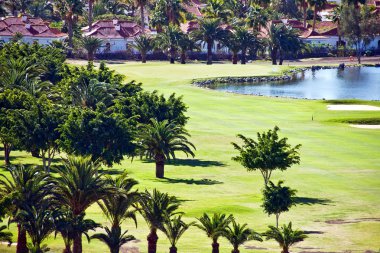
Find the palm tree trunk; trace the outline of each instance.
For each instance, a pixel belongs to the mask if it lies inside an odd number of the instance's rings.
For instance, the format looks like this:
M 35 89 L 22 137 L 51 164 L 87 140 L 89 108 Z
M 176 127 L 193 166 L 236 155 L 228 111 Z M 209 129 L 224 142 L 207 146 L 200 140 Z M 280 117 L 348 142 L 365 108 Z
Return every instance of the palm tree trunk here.
M 212 51 L 213 41 L 208 41 L 207 44 L 207 65 L 211 65 L 212 63 Z
M 238 60 L 238 57 L 237 52 L 233 52 L 232 59 L 232 64 L 237 64 Z
M 175 62 L 175 50 L 171 47 L 169 52 L 170 58 L 170 64 L 174 64 Z
M 145 52 L 141 52 L 141 55 L 142 63 L 146 63 L 146 53 Z
M 71 16 L 67 21 L 68 25 L 68 44 L 69 48 L 68 50 L 68 54 L 71 58 L 72 54 L 73 44 L 73 21 Z
M 79 234 L 74 237 L 73 246 L 73 253 L 82 253 L 82 234 Z
M 72 253 L 70 246 L 72 246 L 70 244 L 66 244 L 65 246 L 65 250 L 64 248 L 63 253 Z
M 89 6 L 88 15 L 88 21 L 89 31 L 92 31 L 93 15 L 93 8 L 94 0 L 89 0 L 88 2 Z
M 314 7 L 313 22 L 312 31 L 316 30 L 315 29 L 316 22 L 317 8 L 315 5 Z
M 273 65 L 277 65 L 277 49 L 278 48 L 274 47 L 271 52 L 272 64 Z
M 284 246 L 281 253 L 289 253 L 289 251 L 288 247 Z
M 283 51 L 284 50 L 280 50 L 279 59 L 279 65 L 282 65 L 283 63 L 284 58 Z
M 181 53 L 181 64 L 186 64 L 186 53 L 187 52 L 183 51 Z
M 212 253 L 219 253 L 219 244 L 215 239 L 212 244 Z
M 307 18 L 307 8 L 305 3 L 304 2 L 303 9 L 303 27 L 306 28 L 307 28 L 307 22 L 306 24 Z
M 242 49 L 241 62 L 241 64 L 244 64 L 242 65 L 246 64 L 246 49 L 244 49 L 246 48 Z
M 170 247 L 170 249 L 169 253 L 177 253 L 177 248 L 175 246 L 171 246 L 173 247 Z
M 27 242 L 26 231 L 22 228 L 20 224 L 17 224 L 18 230 L 18 235 L 17 242 L 16 253 L 28 253 Z
M 145 18 L 144 7 L 141 3 L 140 7 L 141 23 L 142 33 L 145 34 Z
M 158 242 L 157 230 L 156 228 L 152 228 L 150 232 L 150 233 L 147 238 L 148 244 L 148 253 L 156 253 L 157 249 L 157 240 Z
M 234 247 L 234 249 L 230 252 L 233 253 L 240 253 L 239 249 L 237 248 L 239 247 Z
M 276 227 L 278 228 L 279 223 L 279 219 L 280 213 L 276 213 Z
M 158 154 L 155 156 L 156 170 L 156 177 L 159 178 L 164 178 L 164 171 L 165 159 L 164 155 Z
M 11 148 L 11 144 L 5 143 L 3 143 L 4 151 L 4 161 L 6 166 L 9 166 L 10 164 L 10 156 Z

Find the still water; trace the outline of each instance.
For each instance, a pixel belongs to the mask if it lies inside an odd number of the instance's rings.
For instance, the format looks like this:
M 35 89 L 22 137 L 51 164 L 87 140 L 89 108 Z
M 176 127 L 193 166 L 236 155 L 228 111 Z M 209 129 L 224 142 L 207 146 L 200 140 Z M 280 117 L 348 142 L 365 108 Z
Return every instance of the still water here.
M 267 82 L 247 84 L 218 84 L 213 88 L 217 90 L 244 94 L 285 97 L 315 99 L 352 99 L 375 100 L 380 100 L 380 67 L 353 67 L 342 70 L 334 69 L 326 69 L 314 71 L 307 70 L 298 74 L 295 80 L 284 82 Z

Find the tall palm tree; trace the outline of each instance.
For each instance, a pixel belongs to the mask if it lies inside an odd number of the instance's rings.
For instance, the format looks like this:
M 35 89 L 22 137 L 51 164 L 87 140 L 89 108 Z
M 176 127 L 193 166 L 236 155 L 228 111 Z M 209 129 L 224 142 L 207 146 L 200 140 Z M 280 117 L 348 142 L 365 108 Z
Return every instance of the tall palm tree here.
M 162 13 L 166 16 L 167 20 L 167 25 L 171 24 L 174 25 L 181 25 L 179 24 L 185 22 L 186 18 L 185 19 L 186 10 L 184 7 L 184 3 L 188 1 L 186 0 L 157 0 L 156 2 L 156 6 L 155 11 L 158 12 Z
M 93 9 L 95 1 L 96 0 L 88 0 L 88 25 L 90 33 L 92 31 L 93 21 Z
M 288 225 L 284 224 L 281 228 L 278 228 L 273 226 L 269 226 L 269 230 L 262 234 L 262 235 L 266 237 L 266 241 L 267 240 L 273 239 L 279 243 L 279 245 L 282 249 L 281 253 L 289 253 L 289 248 L 296 243 L 303 241 L 307 237 L 303 231 L 298 230 L 294 230 L 292 229 L 292 225 L 291 221 Z
M 74 26 L 78 19 L 78 15 L 82 15 L 84 6 L 84 1 L 80 0 L 55 0 L 55 7 L 62 17 L 62 19 L 66 22 L 68 31 L 68 36 L 69 56 L 72 52 L 73 46 Z
M 163 32 L 159 33 L 155 39 L 156 47 L 167 53 L 168 53 L 170 60 L 170 64 L 174 64 L 177 53 L 179 49 L 179 41 L 180 41 L 183 34 L 179 27 L 174 25 L 168 24 L 170 25 L 165 28 L 164 28 Z
M 146 63 L 146 59 L 147 53 L 153 49 L 154 48 L 154 44 L 152 39 L 148 36 L 144 35 L 139 35 L 141 36 L 136 37 L 134 41 L 134 44 L 132 44 L 132 47 L 139 51 L 141 55 L 141 59 L 142 63 Z
M 7 227 L 6 225 L 2 225 L 1 227 L 0 225 L 0 241 L 4 242 L 5 241 L 9 243 L 10 246 L 12 243 L 12 236 L 13 236 L 11 232 L 3 231 L 8 228 Z
M 149 159 L 154 159 L 156 164 L 156 178 L 164 178 L 164 168 L 166 160 L 174 159 L 176 158 L 175 153 L 179 151 L 184 153 L 193 157 L 195 156 L 191 148 L 195 149 L 195 146 L 186 138 L 191 136 L 184 127 L 174 121 L 170 123 L 167 119 L 160 122 L 156 119 L 151 119 L 149 124 L 140 125 L 140 131 L 138 136 L 139 144 L 139 152 L 141 157 L 145 156 Z
M 140 23 L 143 35 L 145 32 L 145 8 L 150 2 L 150 0 L 134 0 L 135 6 L 135 7 L 140 9 L 140 13 L 141 25 Z
M 85 36 L 83 37 L 82 37 L 79 43 L 79 45 L 87 51 L 87 57 L 88 61 L 92 61 L 94 60 L 94 56 L 97 50 L 102 46 L 103 42 L 101 39 L 89 36 Z
M 298 4 L 299 8 L 303 15 L 303 27 L 306 28 L 307 28 L 307 16 L 308 4 L 307 0 L 296 0 L 296 1 Z
M 310 7 L 313 8 L 313 20 L 312 31 L 315 31 L 316 22 L 317 12 L 323 8 L 327 3 L 327 0 L 307 0 Z
M 229 32 L 228 36 L 224 39 L 223 38 L 223 43 L 228 49 L 231 54 L 232 52 L 232 64 L 237 64 L 238 60 L 238 53 L 241 51 L 240 42 L 237 37 L 235 32 Z
M 63 166 L 55 168 L 56 172 L 58 173 L 58 177 L 54 179 L 56 185 L 53 190 L 55 201 L 72 212 L 74 219 L 84 214 L 85 210 L 94 203 L 107 196 L 115 193 L 114 187 L 108 184 L 108 181 L 104 178 L 103 174 L 98 172 L 101 163 L 92 161 L 91 157 L 78 157 L 70 156 L 63 161 Z M 80 232 L 74 235 L 73 244 L 73 253 L 82 253 L 82 233 Z
M 135 238 L 131 235 L 127 235 L 128 231 L 127 230 L 122 233 L 121 228 L 119 227 L 111 227 L 111 229 L 107 227 L 104 228 L 105 232 L 106 233 L 97 233 L 90 237 L 93 239 L 97 239 L 101 241 L 106 244 L 109 248 L 110 249 L 110 253 L 119 253 L 120 247 L 126 243 L 135 240 Z
M 338 6 L 334 8 L 332 13 L 331 15 L 331 19 L 333 23 L 337 24 L 338 41 L 338 45 L 339 47 L 342 43 L 341 38 L 340 26 L 343 10 L 343 5 L 338 5 Z
M 177 253 L 177 248 L 176 246 L 179 240 L 183 234 L 187 231 L 189 227 L 195 224 L 194 222 L 187 224 L 182 220 L 182 216 L 178 215 L 177 217 L 171 218 L 169 217 L 164 223 L 163 227 L 163 231 L 167 237 L 171 245 L 169 253 Z
M 18 232 L 16 253 L 28 253 L 27 245 L 26 230 L 22 221 L 18 217 L 19 212 L 37 203 L 41 202 L 43 198 L 48 195 L 51 187 L 49 176 L 45 173 L 37 168 L 20 166 L 16 166 L 12 167 L 8 167 L 7 169 L 11 176 L 0 175 L 0 197 L 2 202 L 8 204 L 5 208 L 12 221 L 17 223 Z
M 192 33 L 193 38 L 197 41 L 199 41 L 207 45 L 207 64 L 210 65 L 212 64 L 212 51 L 215 41 L 220 40 L 221 40 L 225 37 L 227 32 L 221 28 L 221 24 L 220 19 L 214 18 L 206 18 L 199 21 L 199 29 L 194 30 Z
M 224 237 L 230 242 L 233 247 L 232 253 L 239 253 L 239 246 L 240 246 L 246 242 L 252 240 L 262 241 L 260 234 L 248 228 L 247 229 L 247 224 L 240 225 L 234 220 L 232 220 L 232 224 L 226 228 L 225 232 L 223 234 Z
M 253 27 L 256 32 L 260 32 L 261 27 L 265 27 L 267 24 L 269 20 L 269 15 L 268 10 L 258 5 L 253 5 L 249 7 L 247 14 L 246 21 L 249 27 Z
M 228 226 L 234 219 L 232 215 L 227 216 L 223 214 L 214 213 L 212 217 L 211 217 L 207 214 L 205 213 L 197 220 L 201 223 L 194 226 L 196 226 L 205 232 L 207 236 L 211 239 L 212 239 L 212 253 L 219 253 L 219 245 L 218 241 L 219 237 L 223 235 L 225 232 Z
M 148 237 L 147 235 L 148 247 L 148 253 L 156 253 L 157 249 L 157 240 L 158 242 L 157 230 L 164 230 L 164 224 L 166 220 L 174 215 L 179 214 L 178 209 L 180 205 L 180 201 L 174 196 L 171 196 L 166 193 L 162 193 L 155 189 L 151 193 L 146 190 L 141 196 L 138 209 L 141 214 L 147 223 L 150 230 Z
M 224 22 L 228 23 L 227 22 L 233 15 L 232 11 L 228 8 L 226 8 L 225 1 L 223 0 L 210 0 L 209 2 L 208 0 L 207 6 L 201 10 L 206 18 L 221 18 Z

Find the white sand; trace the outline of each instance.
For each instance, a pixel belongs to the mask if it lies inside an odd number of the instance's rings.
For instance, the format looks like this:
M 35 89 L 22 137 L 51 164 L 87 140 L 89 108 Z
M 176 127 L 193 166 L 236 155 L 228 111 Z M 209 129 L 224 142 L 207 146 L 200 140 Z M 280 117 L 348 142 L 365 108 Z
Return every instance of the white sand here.
M 367 105 L 353 105 L 345 104 L 342 104 L 338 105 L 328 105 L 327 108 L 329 110 L 346 111 L 380 111 L 380 107 Z
M 362 125 L 354 124 L 350 124 L 351 127 L 366 129 L 380 129 L 380 125 Z

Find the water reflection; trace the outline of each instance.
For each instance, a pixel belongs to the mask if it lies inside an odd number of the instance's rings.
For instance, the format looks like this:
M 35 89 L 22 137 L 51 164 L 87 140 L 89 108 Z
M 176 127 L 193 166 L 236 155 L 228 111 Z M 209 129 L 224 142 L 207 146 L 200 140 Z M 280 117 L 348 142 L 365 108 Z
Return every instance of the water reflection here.
M 250 94 L 272 96 L 315 99 L 347 99 L 352 98 L 368 100 L 380 100 L 380 68 L 368 67 L 357 67 L 353 68 L 346 68 L 345 70 L 329 69 L 314 71 L 309 70 L 298 74 L 295 80 L 288 82 L 271 82 L 259 84 L 247 84 L 243 85 L 229 84 L 222 84 L 215 87 L 216 90 L 226 91 L 244 94 Z

